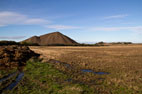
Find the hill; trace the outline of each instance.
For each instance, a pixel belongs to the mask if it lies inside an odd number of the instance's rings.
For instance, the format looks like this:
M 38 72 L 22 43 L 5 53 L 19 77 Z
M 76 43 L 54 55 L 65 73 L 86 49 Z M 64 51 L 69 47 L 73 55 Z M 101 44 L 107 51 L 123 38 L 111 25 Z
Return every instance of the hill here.
M 54 32 L 52 33 L 51 33 L 39 36 L 34 36 L 30 38 L 23 41 L 21 42 L 32 43 L 40 45 L 77 45 L 78 43 L 72 39 L 67 36 L 62 34 L 63 33 L 58 32 Z

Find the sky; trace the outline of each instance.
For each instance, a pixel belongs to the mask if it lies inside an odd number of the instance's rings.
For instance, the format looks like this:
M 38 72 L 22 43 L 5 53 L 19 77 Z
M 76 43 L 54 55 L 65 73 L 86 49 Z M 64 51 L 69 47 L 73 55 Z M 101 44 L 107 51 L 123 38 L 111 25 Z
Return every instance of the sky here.
M 39 36 L 45 34 L 58 31 L 70 37 L 78 42 L 83 43 L 93 43 L 102 41 L 107 42 L 127 42 L 142 43 L 142 11 L 141 13 L 142 7 L 142 0 L 0 0 L 0 40 L 4 40 L 21 41 L 35 35 Z

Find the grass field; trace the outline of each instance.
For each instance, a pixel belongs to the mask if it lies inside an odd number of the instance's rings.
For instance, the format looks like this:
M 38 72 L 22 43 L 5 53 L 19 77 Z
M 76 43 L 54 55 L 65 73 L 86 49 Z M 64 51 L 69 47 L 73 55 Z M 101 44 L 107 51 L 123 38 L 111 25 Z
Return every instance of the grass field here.
M 70 79 L 70 76 L 67 75 L 54 68 L 55 67 L 51 64 L 47 63 L 42 63 L 38 61 L 28 61 L 26 66 L 25 67 L 23 71 L 24 71 L 24 77 L 22 81 L 11 91 L 3 91 L 3 93 L 1 94 L 74 94 L 93 94 L 94 90 L 90 88 L 86 85 L 85 84 L 73 83 L 74 82 L 67 80 Z
M 33 50 L 38 53 L 42 54 L 43 61 L 45 62 L 52 58 L 71 65 L 71 70 L 67 68 L 62 67 L 60 64 L 54 64 L 55 67 L 59 70 L 71 76 L 74 81 L 79 82 L 85 84 L 98 91 L 100 91 L 97 93 L 103 94 L 101 93 L 108 94 L 141 94 L 142 92 L 142 84 L 140 84 L 142 81 L 142 45 L 127 45 L 123 46 L 119 45 L 121 46 L 114 46 L 94 47 L 47 47 L 43 46 L 39 47 L 29 47 Z M 82 69 L 90 69 L 94 71 L 95 72 L 107 72 L 111 74 L 103 75 L 99 75 L 87 72 L 85 73 L 80 72 L 81 70 Z
M 4 91 L 4 93 L 2 94 L 142 94 L 142 83 L 141 85 L 142 79 L 142 45 L 123 45 L 115 46 L 105 46 L 95 47 L 97 46 L 91 47 L 71 47 L 69 46 L 65 47 L 53 46 L 55 47 L 47 46 L 32 46 L 29 48 L 36 52 L 41 54 L 40 58 L 42 58 L 39 60 L 32 60 L 28 61 L 25 67 L 22 67 L 22 71 L 24 72 L 24 76 L 23 78 L 12 91 Z M 12 69 L 14 70 L 8 69 L 4 70 L 0 70 L 0 78 L 2 78 L 9 74 L 10 74 L 16 71 L 16 68 Z M 11 78 L 4 82 L 0 82 L 0 90 L 7 86 L 8 85 L 12 82 L 15 81 L 16 75 L 15 76 Z

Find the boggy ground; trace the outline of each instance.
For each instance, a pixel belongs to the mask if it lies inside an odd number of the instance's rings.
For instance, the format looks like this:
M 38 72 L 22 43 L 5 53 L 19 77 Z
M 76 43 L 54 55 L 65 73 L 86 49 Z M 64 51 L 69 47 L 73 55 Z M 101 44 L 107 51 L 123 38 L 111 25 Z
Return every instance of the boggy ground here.
M 23 79 L 11 90 L 2 90 L 2 94 L 97 94 L 95 93 L 94 93 L 94 89 L 89 88 L 87 85 L 83 84 L 75 83 L 71 80 L 70 81 L 70 76 L 67 75 L 54 68 L 55 67 L 51 64 L 47 63 L 43 63 L 39 61 L 35 61 L 32 60 L 28 61 L 26 65 L 22 71 L 23 71 L 24 75 Z M 6 85 L 11 81 L 13 80 L 12 78 L 7 81 L 1 85 L 2 87 Z M 5 83 L 7 82 L 7 84 Z M 0 88 L 1 90 L 1 86 Z M 1 91 L 0 93 L 1 94 Z
M 142 92 L 142 84 L 140 84 L 142 81 L 142 45 L 126 45 L 124 46 L 114 46 L 94 47 L 48 47 L 42 46 L 34 47 L 30 47 L 32 50 L 38 53 L 42 54 L 41 57 L 44 58 L 44 62 L 50 60 L 48 59 L 53 59 L 70 64 L 71 68 L 73 68 L 70 72 L 70 68 L 61 68 L 63 67 L 59 65 L 61 64 L 55 64 L 55 67 L 71 76 L 74 81 L 89 85 L 92 88 L 94 88 L 99 91 L 105 94 L 141 94 Z M 85 73 L 80 72 L 80 69 L 90 69 L 94 71 L 95 72 L 107 72 L 111 74 L 103 75 L 99 75 L 87 72 Z
M 33 57 L 37 58 L 40 55 L 38 54 L 37 54 L 32 51 L 26 46 L 18 46 L 15 45 L 11 46 L 0 46 L 0 94 L 2 93 L 3 94 L 3 91 L 8 90 L 14 89 L 12 88 L 15 87 L 20 80 L 23 76 L 22 69 L 24 69 L 19 67 L 24 67 L 26 64 L 27 60 L 28 60 Z M 8 94 L 10 93 L 6 93 L 4 94 Z M 17 72 L 19 71 L 20 73 Z

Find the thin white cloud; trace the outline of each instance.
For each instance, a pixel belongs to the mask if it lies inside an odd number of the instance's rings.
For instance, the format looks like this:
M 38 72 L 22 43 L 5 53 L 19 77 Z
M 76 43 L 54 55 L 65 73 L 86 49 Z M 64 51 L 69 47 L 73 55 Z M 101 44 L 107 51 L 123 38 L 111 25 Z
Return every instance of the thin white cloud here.
M 105 17 L 102 19 L 115 19 L 124 18 L 128 16 L 128 14 L 120 14 L 118 15 L 114 15 Z
M 46 20 L 37 18 L 35 19 L 28 19 L 23 23 L 26 24 L 48 24 L 49 20 L 48 23 Z
M 4 25 L 0 25 L 0 27 L 6 26 Z
M 92 31 L 120 31 L 124 30 L 125 32 L 125 30 L 129 31 L 142 32 L 142 26 L 131 26 L 129 27 L 96 27 L 89 29 Z
M 7 25 L 11 24 L 22 23 L 20 22 L 25 21 L 26 17 L 26 16 L 19 14 L 11 12 L 0 12 L 0 25 Z
M 25 15 L 13 12 L 9 12 L 5 11 L 4 12 L 0 12 L 0 25 L 1 27 L 4 26 L 12 24 L 46 24 L 50 21 L 44 20 L 46 19 L 35 18 L 31 18 Z
M 79 29 L 81 27 L 72 26 L 60 25 L 48 25 L 44 27 L 49 28 L 57 30 L 70 29 Z
M 25 38 L 25 36 L 0 36 L 0 39 L 21 39 Z
M 60 25 L 47 25 L 51 22 L 49 21 L 44 19 L 38 18 L 31 18 L 25 15 L 14 12 L 4 11 L 5 12 L 0 12 L 0 27 L 6 26 L 9 25 L 40 25 L 47 28 L 51 28 L 56 30 L 71 29 L 78 29 L 79 27 L 72 26 Z

